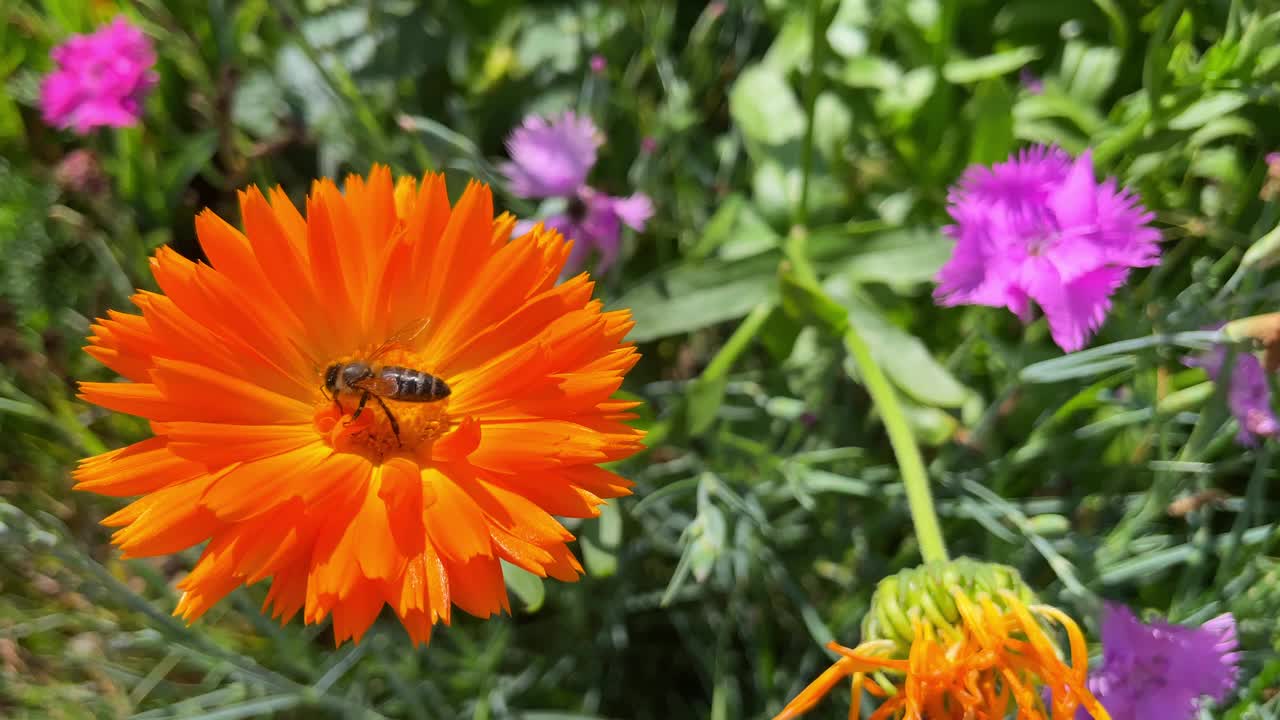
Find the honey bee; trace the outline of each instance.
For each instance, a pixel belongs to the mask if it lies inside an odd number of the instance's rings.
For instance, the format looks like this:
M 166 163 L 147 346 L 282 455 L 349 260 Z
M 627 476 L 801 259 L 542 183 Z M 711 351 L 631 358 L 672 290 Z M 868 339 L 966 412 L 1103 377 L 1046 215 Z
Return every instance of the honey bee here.
M 442 400 L 451 394 L 451 389 L 443 379 L 423 371 L 403 366 L 378 364 L 377 359 L 392 347 L 406 343 L 426 328 L 424 324 L 406 337 L 402 332 L 375 350 L 367 359 L 332 364 L 325 370 L 323 389 L 343 415 L 346 411 L 339 397 L 344 394 L 361 396 L 349 422 L 358 418 L 371 398 L 382 408 L 399 444 L 400 440 L 399 424 L 384 399 L 403 402 L 428 403 Z

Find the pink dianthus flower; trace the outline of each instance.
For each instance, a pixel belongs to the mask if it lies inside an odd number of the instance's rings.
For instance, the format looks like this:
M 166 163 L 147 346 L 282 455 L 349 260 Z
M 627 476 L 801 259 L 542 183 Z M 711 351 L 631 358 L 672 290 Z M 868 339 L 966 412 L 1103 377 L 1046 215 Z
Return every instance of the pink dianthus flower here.
M 542 219 L 546 226 L 555 228 L 575 244 L 565 268 L 575 270 L 582 267 L 590 251 L 595 250 L 600 257 L 597 270 L 604 271 L 617 260 L 621 247 L 621 232 L 624 225 L 641 232 L 654 212 L 652 202 L 644 193 L 637 193 L 624 197 L 608 195 L 588 185 L 586 180 L 597 159 L 597 150 L 603 141 L 603 136 L 590 118 L 567 112 L 552 121 L 536 116 L 527 117 L 511 134 L 506 144 L 511 160 L 502 164 L 501 169 L 508 178 L 512 194 L 528 198 L 562 198 L 567 202 L 565 211 Z M 527 220 L 517 225 L 516 233 L 526 232 L 534 223 Z
M 1130 269 L 1158 264 L 1160 233 L 1148 224 L 1154 218 L 1129 191 L 1118 188 L 1115 179 L 1096 182 L 1089 151 L 1075 159 L 1061 149 L 1035 146 L 990 167 L 971 166 L 949 193 L 949 211 L 956 223 L 943 230 L 957 241 L 952 257 L 939 271 L 935 299 L 945 306 L 972 304 L 1008 308 L 1025 322 L 1031 321 L 1033 300 L 1046 315 L 1053 340 L 1065 351 L 1080 350 L 1105 319 L 1113 292 L 1125 282 Z
M 142 32 L 122 17 L 88 35 L 74 35 L 50 52 L 57 68 L 43 79 L 41 90 L 41 107 L 45 121 L 50 125 L 84 134 L 99 126 L 126 127 L 136 124 L 141 117 L 143 100 L 159 79 L 153 69 L 156 57 L 152 44 Z

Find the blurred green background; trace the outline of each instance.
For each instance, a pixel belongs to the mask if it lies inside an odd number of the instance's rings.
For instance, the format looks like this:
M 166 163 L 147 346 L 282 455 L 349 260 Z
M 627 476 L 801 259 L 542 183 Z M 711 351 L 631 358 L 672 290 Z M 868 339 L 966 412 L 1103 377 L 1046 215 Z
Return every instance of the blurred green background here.
M 1101 599 L 1118 600 L 1190 623 L 1230 610 L 1240 620 L 1244 659 L 1239 693 L 1205 716 L 1247 720 L 1280 717 L 1280 575 L 1275 442 L 1240 448 L 1220 390 L 1184 363 L 1177 333 L 1280 308 L 1271 233 L 1280 219 L 1264 155 L 1280 147 L 1280 3 L 1237 0 L 1013 0 L 736 0 L 732 2 L 604 2 L 237 0 L 7 0 L 0 8 L 0 679 L 0 716 L 19 718 L 452 718 L 550 720 L 768 717 L 827 664 L 826 640 L 853 643 L 876 580 L 919 561 L 892 452 L 839 335 L 846 320 L 859 327 L 903 396 L 927 458 L 951 552 L 1016 566 L 1039 593 L 1079 618 L 1095 641 Z M 79 349 L 90 321 L 152 283 L 146 258 L 163 243 L 198 258 L 191 218 L 203 206 L 236 219 L 235 188 L 281 184 L 297 199 L 313 179 L 389 163 L 398 172 L 447 171 L 455 193 L 471 175 L 496 184 L 499 205 L 529 217 L 537 206 L 509 196 L 496 169 L 507 133 L 526 115 L 570 108 L 592 117 L 607 137 L 591 182 L 610 193 L 647 192 L 658 211 L 598 285 L 610 306 L 633 308 L 644 358 L 625 387 L 644 401 L 650 449 L 619 469 L 638 483 L 635 497 L 612 503 L 600 519 L 572 525 L 588 575 L 575 585 L 512 577 L 514 616 L 483 622 L 462 615 L 416 652 L 393 618 L 379 623 L 362 644 L 334 650 L 329 627 L 277 626 L 259 615 L 264 588 L 241 589 L 189 629 L 168 615 L 194 554 L 122 563 L 97 522 L 121 502 L 70 491 L 69 471 L 79 458 L 143 438 L 145 423 L 77 401 L 74 381 L 112 377 Z M 1042 320 L 1025 329 L 1004 310 L 934 307 L 931 277 L 948 256 L 946 190 L 968 163 L 998 161 L 1030 141 L 1093 150 L 1098 169 L 1138 191 L 1166 237 L 1163 263 L 1123 287 L 1091 355 L 1060 358 Z M 160 82 L 138 127 L 77 136 L 44 126 L 36 102 L 51 47 L 123 13 L 157 44 Z M 799 289 L 786 255 L 803 245 L 824 279 L 820 298 Z M 848 691 L 839 689 L 812 717 L 845 718 Z

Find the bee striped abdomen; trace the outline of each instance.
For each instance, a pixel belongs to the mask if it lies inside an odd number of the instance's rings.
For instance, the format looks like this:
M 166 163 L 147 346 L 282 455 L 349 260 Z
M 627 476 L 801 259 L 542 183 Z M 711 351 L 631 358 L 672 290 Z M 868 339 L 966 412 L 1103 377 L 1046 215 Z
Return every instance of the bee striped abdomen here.
M 380 377 L 384 386 L 393 390 L 383 396 L 389 399 L 405 402 L 432 402 L 441 400 L 450 395 L 451 389 L 442 379 L 430 374 L 409 368 L 398 366 L 383 366 L 380 371 Z

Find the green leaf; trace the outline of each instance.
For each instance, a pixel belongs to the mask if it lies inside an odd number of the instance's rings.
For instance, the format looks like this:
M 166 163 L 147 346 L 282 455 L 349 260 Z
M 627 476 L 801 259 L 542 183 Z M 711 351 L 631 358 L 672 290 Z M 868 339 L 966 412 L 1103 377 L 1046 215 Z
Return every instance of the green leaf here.
M 877 115 L 890 117 L 899 122 L 907 121 L 916 114 L 932 94 L 937 81 L 937 75 L 932 67 L 919 67 L 906 72 L 898 82 L 883 89 L 875 102 Z
M 965 84 L 998 77 L 1016 71 L 1040 56 L 1040 52 L 1036 47 L 1024 46 L 973 59 L 953 60 L 946 63 L 943 67 L 942 75 L 947 81 L 958 84 Z
M 1104 123 L 1104 119 L 1095 110 L 1064 94 L 1050 86 L 1045 89 L 1044 93 L 1037 95 L 1025 95 L 1018 100 L 1014 109 L 1014 114 L 1018 123 L 1032 122 L 1043 120 L 1066 120 L 1083 132 L 1091 134 L 1100 128 Z
M 894 384 L 916 402 L 936 407 L 953 408 L 961 407 L 972 393 L 932 356 L 922 341 L 888 321 L 876 307 L 861 297 L 847 278 L 836 278 L 826 284 L 830 293 L 841 303 L 848 313 L 849 320 L 870 347 L 874 358 Z M 852 375 L 857 369 L 848 368 Z
M 627 338 L 639 343 L 692 331 L 744 316 L 761 301 L 778 293 L 777 271 L 783 255 L 775 249 L 747 258 L 730 260 L 711 259 L 698 263 L 680 263 L 655 273 L 637 283 L 608 305 L 612 308 L 631 308 L 636 325 Z M 842 271 L 859 280 L 884 282 L 900 288 L 929 280 L 949 255 L 951 242 L 935 230 L 918 228 L 897 230 L 866 237 L 864 228 L 835 227 L 814 229 L 809 241 L 814 263 L 822 272 Z
M 545 600 L 545 588 L 541 578 L 525 570 L 502 560 L 502 569 L 504 580 L 508 589 L 524 604 L 524 611 L 531 613 L 537 612 L 542 606 Z
M 969 162 L 985 165 L 1006 159 L 1014 145 L 1013 95 L 1002 80 L 992 80 L 980 83 L 969 106 L 973 115 L 973 134 L 970 147 Z
M 244 78 L 238 85 L 232 99 L 231 114 L 233 122 L 256 139 L 272 138 L 280 132 L 282 121 L 287 118 L 290 112 L 290 107 L 284 96 L 284 92 L 272 74 L 264 71 L 256 71 Z
M 183 142 L 175 155 L 164 166 L 161 185 L 164 189 L 169 208 L 174 208 L 194 177 L 207 167 L 217 150 L 219 138 L 217 130 L 208 130 Z
M 1024 368 L 1020 374 L 1022 381 L 1030 383 L 1047 383 L 1093 376 L 1131 367 L 1138 361 L 1133 352 L 1161 346 L 1173 346 L 1196 350 L 1202 350 L 1215 343 L 1224 341 L 1222 334 L 1216 331 L 1191 331 L 1164 335 L 1156 335 L 1117 342 L 1091 349 L 1075 352 L 1065 356 L 1032 364 Z
M 1064 47 L 1061 68 L 1061 81 L 1072 100 L 1086 107 L 1098 103 L 1114 83 L 1122 58 L 1120 51 L 1112 47 L 1091 47 L 1079 41 L 1071 41 Z
M 531 15 L 536 19 L 521 34 L 514 48 L 516 61 L 520 67 L 528 71 L 551 69 L 558 73 L 568 73 L 576 67 L 578 61 L 579 43 L 571 39 L 576 35 L 566 34 L 566 30 L 572 30 L 570 13 L 550 17 Z
M 600 507 L 600 515 L 597 520 L 599 540 L 604 548 L 615 549 L 621 545 L 623 530 L 622 516 L 616 503 L 607 503 Z
M 783 75 L 775 69 L 764 65 L 755 65 L 744 71 L 735 83 L 730 93 L 730 112 L 737 125 L 748 139 L 766 145 L 781 145 L 801 137 L 805 129 L 804 113 L 794 93 Z
M 1262 269 L 1268 268 L 1275 264 L 1280 257 L 1280 225 L 1274 228 L 1252 243 L 1243 256 L 1240 263 L 1242 267 L 1255 266 Z
M 616 553 L 598 546 L 590 537 L 582 536 L 580 541 L 585 569 L 593 577 L 603 578 L 610 577 L 616 574 L 618 566 L 618 561 Z
M 627 291 L 610 306 L 631 308 L 636 325 L 628 337 L 633 341 L 641 342 L 691 331 L 743 316 L 761 300 L 776 291 L 776 281 L 773 276 L 778 260 L 777 254 L 772 252 L 754 258 L 730 262 L 714 260 L 699 264 L 681 264 Z
M 711 377 L 699 377 L 690 383 L 686 392 L 688 419 L 688 430 L 691 435 L 700 435 L 712 426 L 722 403 L 727 382 L 727 376 Z
M 817 96 L 814 113 L 814 143 L 825 159 L 830 163 L 836 161 L 844 150 L 852 131 L 853 115 L 842 99 L 835 93 L 825 92 Z
M 723 259 L 728 260 L 749 257 L 777 247 L 780 237 L 743 195 L 735 193 L 725 198 L 715 213 L 705 224 L 701 236 L 696 244 L 685 256 L 698 261 L 714 254 Z
M 780 74 L 785 74 L 799 67 L 808 60 L 811 54 L 812 40 L 809 15 L 805 12 L 793 12 L 786 15 L 784 23 L 762 61 L 769 69 Z
M 954 246 L 954 241 L 934 228 L 906 228 L 883 233 L 869 240 L 860 240 L 855 253 L 837 270 L 856 282 L 879 282 L 905 292 L 917 284 L 930 282 L 950 257 Z
M 761 159 L 753 176 L 753 190 L 757 206 L 765 216 L 781 223 L 791 216 L 792 210 L 799 201 L 804 177 L 803 167 L 788 154 L 768 155 Z M 838 212 L 846 200 L 844 187 L 830 175 L 815 168 L 810 171 L 808 205 L 811 216 L 826 213 Z
M 1236 137 L 1253 138 L 1259 130 L 1252 122 L 1238 115 L 1229 115 L 1224 117 L 1213 119 L 1198 129 L 1188 138 L 1187 143 L 1188 148 L 1194 149 L 1203 147 L 1218 140 L 1230 137 Z
M 183 715 L 191 720 L 240 720 L 248 718 L 259 718 L 273 715 L 277 712 L 296 707 L 305 703 L 305 698 L 300 695 L 278 695 L 236 703 L 229 704 L 213 710 Z
M 903 75 L 901 68 L 893 61 L 874 55 L 862 55 L 851 59 L 847 62 L 841 75 L 841 79 L 850 87 L 859 88 L 878 89 L 882 90 L 891 87 L 900 81 Z
M 0 93 L 0 144 L 22 139 L 25 128 L 18 105 L 11 95 L 7 93 Z
M 874 21 L 874 16 L 866 0 L 840 0 L 838 8 L 827 29 L 826 34 L 827 41 L 832 50 L 837 56 L 849 58 L 864 52 L 868 44 L 867 29 Z
M 1194 102 L 1178 114 L 1168 121 L 1168 125 L 1171 129 L 1180 130 L 1191 130 L 1199 128 L 1214 120 L 1227 116 L 1248 103 L 1248 96 L 1243 93 L 1234 91 L 1223 91 L 1206 96 Z
M 949 413 L 936 407 L 932 407 L 916 404 L 904 398 L 902 402 L 904 412 L 915 436 L 921 444 L 932 446 L 939 446 L 949 441 L 954 435 L 959 426 L 958 420 Z

